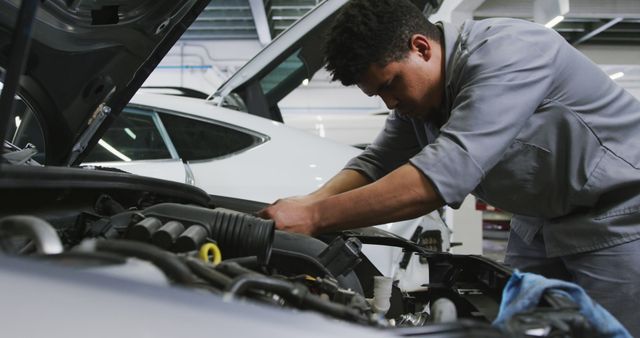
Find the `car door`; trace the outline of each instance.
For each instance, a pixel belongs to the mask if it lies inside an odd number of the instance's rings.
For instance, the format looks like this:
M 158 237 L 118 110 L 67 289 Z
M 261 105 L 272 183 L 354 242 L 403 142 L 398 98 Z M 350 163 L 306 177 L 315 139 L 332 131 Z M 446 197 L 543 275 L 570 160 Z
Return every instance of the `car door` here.
M 133 107 L 126 107 L 88 155 L 82 165 L 92 165 L 111 168 L 116 168 L 130 173 L 174 181 L 182 183 L 193 184 L 193 180 L 172 144 L 161 120 L 155 111 L 143 108 Z

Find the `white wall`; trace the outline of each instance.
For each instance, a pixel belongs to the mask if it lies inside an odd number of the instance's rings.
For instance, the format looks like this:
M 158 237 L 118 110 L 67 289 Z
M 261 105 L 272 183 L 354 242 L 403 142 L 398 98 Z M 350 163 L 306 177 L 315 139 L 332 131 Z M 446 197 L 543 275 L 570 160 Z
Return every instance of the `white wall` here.
M 191 88 L 211 93 L 225 80 L 263 48 L 257 40 L 225 40 L 223 41 L 191 41 L 179 42 L 174 46 L 160 63 L 158 67 L 145 82 L 144 86 L 177 86 Z
M 451 248 L 452 253 L 461 254 L 473 254 L 480 255 L 483 253 L 482 238 L 482 212 L 475 209 L 476 199 L 473 195 L 468 195 L 459 209 L 455 210 L 448 208 L 445 209 L 445 221 L 453 231 L 452 235 L 451 242 L 459 242 L 463 245 Z

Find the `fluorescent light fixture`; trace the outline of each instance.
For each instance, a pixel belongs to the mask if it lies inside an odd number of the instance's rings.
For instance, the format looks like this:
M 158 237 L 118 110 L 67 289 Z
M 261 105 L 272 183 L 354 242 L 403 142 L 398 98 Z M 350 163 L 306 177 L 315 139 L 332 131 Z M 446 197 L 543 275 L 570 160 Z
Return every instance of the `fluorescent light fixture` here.
M 125 133 L 127 133 L 134 141 L 137 137 L 136 134 L 131 131 L 132 130 L 128 128 L 124 128 Z
M 325 128 L 323 123 L 316 123 L 315 125 L 315 129 L 317 132 L 319 137 L 324 138 L 326 137 Z
M 109 144 L 101 139 L 98 142 L 98 144 L 117 157 L 124 161 L 129 162 L 131 161 L 131 159 L 114 148 Z
M 309 82 L 309 80 L 310 79 L 306 78 L 302 81 L 302 85 L 304 86 L 308 86 Z
M 564 16 L 558 15 L 560 16 L 557 16 L 545 24 L 545 27 L 550 28 L 554 27 L 556 25 L 562 21 L 564 20 Z
M 625 75 L 623 72 L 617 72 L 615 73 L 610 75 L 610 78 L 614 80 L 621 78 Z
M 535 0 L 533 8 L 533 16 L 534 22 L 539 23 L 544 25 L 548 28 L 552 28 L 563 20 L 569 11 L 569 0 Z

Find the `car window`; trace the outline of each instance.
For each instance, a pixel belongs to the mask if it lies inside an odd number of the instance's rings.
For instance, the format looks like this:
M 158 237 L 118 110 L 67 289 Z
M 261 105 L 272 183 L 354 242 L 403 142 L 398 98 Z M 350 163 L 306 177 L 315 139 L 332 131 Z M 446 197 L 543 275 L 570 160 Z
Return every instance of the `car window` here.
M 20 148 L 26 148 L 29 144 L 35 147 L 38 152 L 31 158 L 40 163 L 45 163 L 45 142 L 43 130 L 36 114 L 30 106 L 20 95 L 15 97 L 14 108 L 9 121 L 8 129 L 6 133 L 6 140 L 10 142 L 14 145 Z M 0 92 L 4 86 L 0 81 Z
M 185 161 L 193 161 L 211 159 L 228 155 L 245 150 L 257 144 L 262 142 L 262 138 L 233 128 L 203 121 L 159 112 L 160 117 L 181 159 Z
M 165 159 L 173 158 L 162 136 L 154 113 L 126 107 L 111 126 L 84 160 L 86 162 L 130 161 L 140 160 Z

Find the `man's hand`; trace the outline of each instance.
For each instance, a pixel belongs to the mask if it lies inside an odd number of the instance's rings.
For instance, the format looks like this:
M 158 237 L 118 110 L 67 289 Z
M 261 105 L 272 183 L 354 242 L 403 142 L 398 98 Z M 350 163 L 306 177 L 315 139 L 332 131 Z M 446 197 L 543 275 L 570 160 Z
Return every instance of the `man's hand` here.
M 319 189 L 308 195 L 291 197 L 279 200 L 268 207 L 258 212 L 258 216 L 269 219 L 273 219 L 276 223 L 276 229 L 301 233 L 309 235 L 317 234 L 320 230 L 318 223 L 320 220 L 314 215 L 318 215 L 315 202 L 318 202 L 330 196 L 334 195 L 360 187 L 370 183 L 369 179 L 357 171 L 349 169 L 344 169 L 331 179 Z
M 275 220 L 276 229 L 292 232 L 300 233 L 308 235 L 314 235 L 317 231 L 317 218 L 315 215 L 315 209 L 313 206 L 314 198 L 310 196 L 301 196 L 299 197 L 292 197 L 278 200 L 273 204 L 266 208 L 259 211 L 258 215 L 263 218 Z
M 378 181 L 354 189 L 325 196 L 315 193 L 307 196 L 282 199 L 259 212 L 259 216 L 275 220 L 277 229 L 312 235 L 323 232 L 342 230 L 404 220 L 420 216 L 444 205 L 443 199 L 439 196 L 431 182 L 425 175 L 411 164 L 405 164 L 396 169 Z

